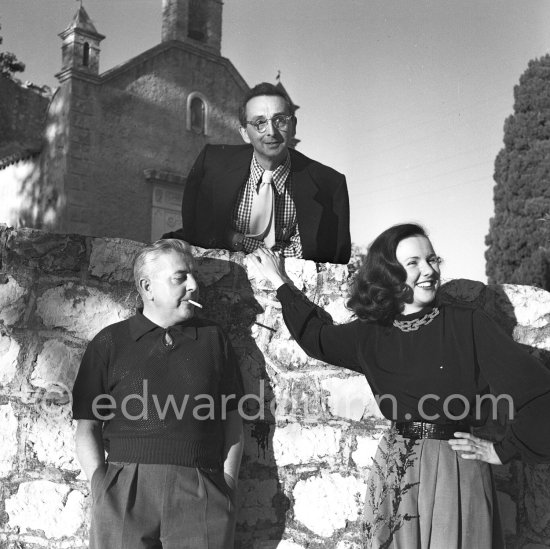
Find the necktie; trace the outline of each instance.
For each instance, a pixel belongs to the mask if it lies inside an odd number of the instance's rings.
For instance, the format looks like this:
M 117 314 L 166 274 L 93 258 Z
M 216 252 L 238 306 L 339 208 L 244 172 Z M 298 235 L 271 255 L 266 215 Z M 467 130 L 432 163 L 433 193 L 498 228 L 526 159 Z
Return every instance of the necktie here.
M 271 248 L 275 243 L 274 197 L 273 182 L 273 172 L 267 170 L 263 172 L 261 181 L 257 193 L 254 194 L 249 225 L 250 233 L 246 236 L 264 240 L 266 247 Z

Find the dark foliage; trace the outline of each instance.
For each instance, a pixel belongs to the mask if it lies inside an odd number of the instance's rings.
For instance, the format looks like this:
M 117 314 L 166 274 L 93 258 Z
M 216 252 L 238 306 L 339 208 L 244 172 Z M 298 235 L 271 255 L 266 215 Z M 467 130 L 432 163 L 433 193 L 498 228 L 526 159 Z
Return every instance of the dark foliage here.
M 15 54 L 8 52 L 0 52 L 0 77 L 4 77 L 13 79 L 15 73 L 19 72 L 23 72 L 25 69 L 25 64 L 21 62 L 16 58 Z M 0 35 L 0 46 L 4 40 Z M 0 27 L 1 30 L 1 24 Z
M 547 248 L 549 237 L 548 224 L 545 220 L 550 210 L 550 54 L 539 59 L 531 61 L 514 90 L 514 114 L 507 118 L 504 125 L 504 147 L 499 153 L 495 161 L 494 179 L 496 183 L 494 190 L 495 211 L 486 240 L 486 271 L 490 283 L 504 283 L 529 284 L 550 290 L 549 254 Z

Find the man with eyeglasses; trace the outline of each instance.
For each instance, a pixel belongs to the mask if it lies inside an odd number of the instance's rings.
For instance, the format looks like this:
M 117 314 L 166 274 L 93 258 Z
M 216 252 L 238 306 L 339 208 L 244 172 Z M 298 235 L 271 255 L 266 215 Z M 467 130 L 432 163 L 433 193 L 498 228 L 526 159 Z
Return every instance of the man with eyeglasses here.
M 182 204 L 182 229 L 163 236 L 183 239 L 192 244 L 207 248 L 221 248 L 249 253 L 262 246 L 281 252 L 284 256 L 308 259 L 320 262 L 347 263 L 350 257 L 349 204 L 346 180 L 342 174 L 309 158 L 289 147 L 295 134 L 296 122 L 291 101 L 281 89 L 269 83 L 261 83 L 253 88 L 244 99 L 239 114 L 241 135 L 246 145 L 206 145 L 198 157 L 187 179 Z

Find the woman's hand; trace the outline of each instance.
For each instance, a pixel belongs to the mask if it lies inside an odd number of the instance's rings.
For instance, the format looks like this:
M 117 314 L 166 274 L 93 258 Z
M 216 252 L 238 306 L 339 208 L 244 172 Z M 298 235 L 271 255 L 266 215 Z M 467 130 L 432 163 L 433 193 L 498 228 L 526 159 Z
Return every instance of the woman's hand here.
M 455 438 L 448 441 L 452 449 L 458 452 L 463 459 L 478 460 L 497 465 L 501 465 L 502 464 L 494 448 L 494 444 L 490 441 L 477 437 L 469 433 L 459 432 L 454 433 Z
M 283 259 L 281 254 L 266 248 L 260 247 L 249 255 L 253 263 L 264 278 L 270 281 L 274 288 L 277 289 L 282 285 L 289 281 L 284 269 Z

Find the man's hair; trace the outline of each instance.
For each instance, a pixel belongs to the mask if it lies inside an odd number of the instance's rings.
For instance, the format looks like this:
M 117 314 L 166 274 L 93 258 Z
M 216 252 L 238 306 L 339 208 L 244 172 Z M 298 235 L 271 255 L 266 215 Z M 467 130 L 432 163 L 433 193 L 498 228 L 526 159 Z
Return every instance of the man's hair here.
M 176 239 L 161 239 L 143 248 L 136 258 L 134 264 L 134 279 L 138 292 L 142 293 L 139 282 L 145 275 L 145 272 L 148 266 L 153 262 L 161 255 L 174 251 L 187 257 L 193 264 L 194 260 L 191 250 L 191 246 L 187 242 Z
M 259 96 L 279 96 L 286 102 L 289 114 L 294 116 L 295 112 L 293 105 L 287 94 L 274 84 L 263 82 L 253 87 L 245 96 L 239 108 L 239 120 L 242 127 L 245 127 L 247 122 L 246 113 L 246 107 L 248 102 L 253 98 Z

